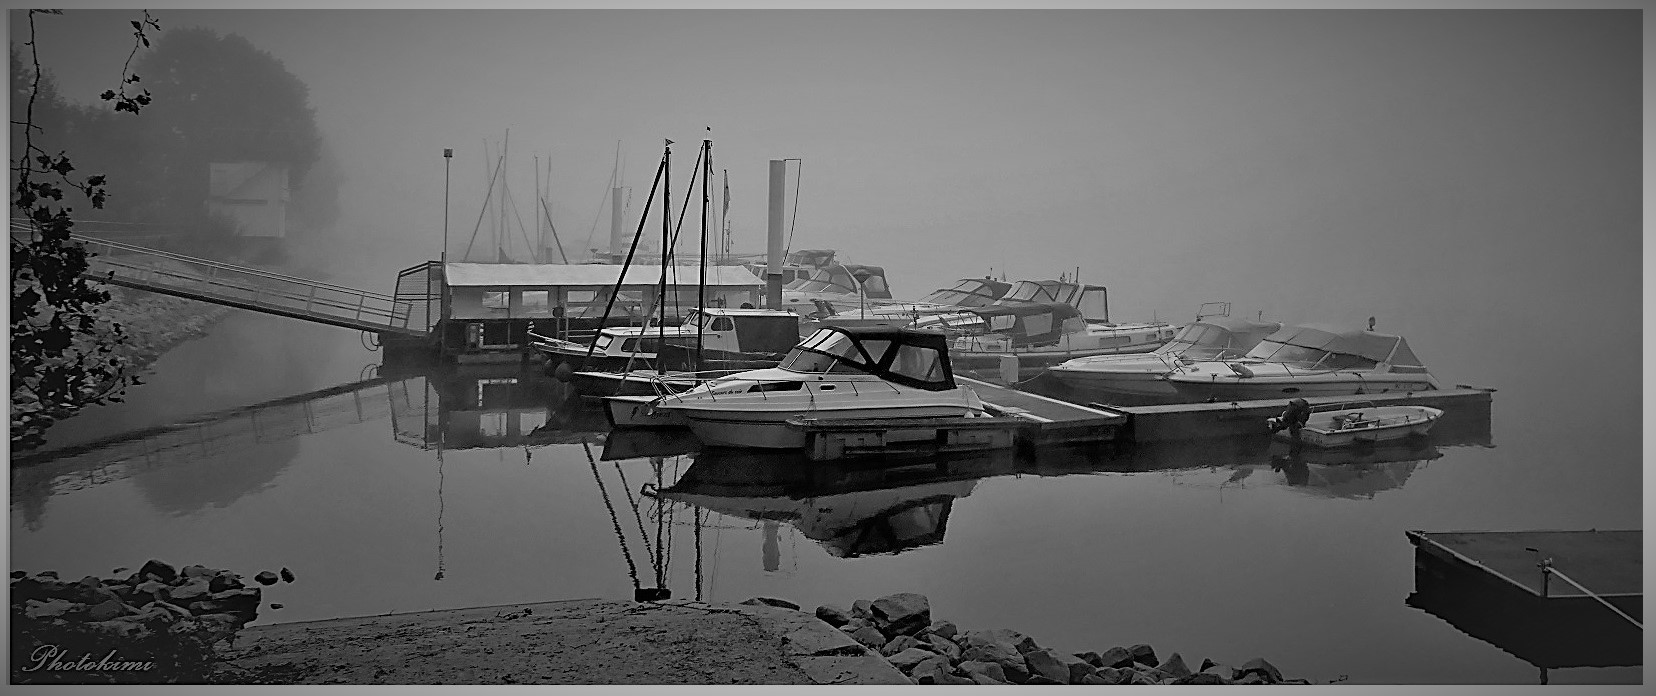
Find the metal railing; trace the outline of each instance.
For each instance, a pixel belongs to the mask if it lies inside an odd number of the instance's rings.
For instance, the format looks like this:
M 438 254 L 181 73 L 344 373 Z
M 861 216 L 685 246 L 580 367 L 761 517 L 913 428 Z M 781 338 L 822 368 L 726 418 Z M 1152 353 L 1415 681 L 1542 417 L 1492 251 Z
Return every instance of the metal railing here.
M 72 239 L 83 243 L 90 255 L 88 278 L 183 296 L 206 301 L 365 329 L 424 335 L 429 327 L 410 325 L 412 303 L 392 296 L 264 270 L 101 239 L 72 235 Z

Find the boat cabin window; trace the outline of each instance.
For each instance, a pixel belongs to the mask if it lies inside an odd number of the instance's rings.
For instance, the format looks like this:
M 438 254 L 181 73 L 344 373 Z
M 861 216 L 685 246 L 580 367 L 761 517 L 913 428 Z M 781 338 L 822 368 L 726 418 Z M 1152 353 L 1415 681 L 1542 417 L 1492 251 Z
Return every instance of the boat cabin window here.
M 892 373 L 926 383 L 941 382 L 943 378 L 941 355 L 938 351 L 911 345 L 903 345 L 898 348 L 897 354 L 890 367 Z
M 847 371 L 848 367 L 860 365 L 862 358 L 853 339 L 842 333 L 825 330 L 821 330 L 794 348 L 778 367 L 792 371 L 806 373 L 840 372 Z
M 735 328 L 733 320 L 729 317 L 715 317 L 711 323 L 709 330 L 714 331 L 729 331 Z
M 484 291 L 482 294 L 482 307 L 486 309 L 504 310 L 509 308 L 509 299 L 510 293 L 507 291 Z
M 638 352 L 649 353 L 655 353 L 657 349 L 658 341 L 655 337 L 646 339 L 638 338 L 629 338 L 624 340 L 620 350 L 624 353 L 634 353 Z
M 599 335 L 595 341 L 595 349 L 598 351 L 605 351 L 612 343 L 614 339 L 612 335 L 605 333 Z
M 544 290 L 526 290 L 521 293 L 522 304 L 526 310 L 537 311 L 544 311 L 548 309 L 549 305 L 549 292 Z

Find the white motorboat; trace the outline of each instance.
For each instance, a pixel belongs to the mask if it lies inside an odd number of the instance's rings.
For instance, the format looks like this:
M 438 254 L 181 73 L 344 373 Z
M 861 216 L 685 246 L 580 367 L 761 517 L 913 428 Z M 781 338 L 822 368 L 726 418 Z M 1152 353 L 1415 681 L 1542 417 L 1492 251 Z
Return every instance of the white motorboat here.
M 1355 395 L 1436 390 L 1437 384 L 1403 337 L 1366 330 L 1355 330 L 1320 324 L 1307 324 L 1283 329 L 1264 338 L 1241 358 L 1183 364 L 1165 377 L 1186 401 L 1268 399 L 1272 398 Z
M 1377 406 L 1368 402 L 1356 402 L 1313 407 L 1306 422 L 1297 432 L 1297 441 L 1311 446 L 1329 448 L 1389 441 L 1425 435 L 1443 414 L 1441 409 L 1426 406 L 1404 405 Z M 1296 437 L 1291 428 L 1282 427 L 1278 416 L 1266 420 L 1278 439 L 1294 441 Z
M 797 415 L 818 418 L 949 418 L 986 415 L 976 393 L 954 381 L 944 337 L 937 333 L 879 327 L 822 327 L 797 345 L 777 367 L 742 372 L 718 378 L 681 393 L 659 397 L 653 409 L 682 414 L 692 432 L 706 445 L 761 448 L 796 448 L 805 446 L 805 433 L 786 422 Z
M 1282 329 L 1280 322 L 1262 322 L 1224 316 L 1201 317 L 1180 329 L 1168 342 L 1147 353 L 1080 357 L 1052 366 L 1049 371 L 1053 378 L 1070 388 L 1098 390 L 1137 396 L 1173 396 L 1178 392 L 1163 378 L 1181 365 L 1201 361 L 1222 360 L 1241 357 L 1268 335 Z

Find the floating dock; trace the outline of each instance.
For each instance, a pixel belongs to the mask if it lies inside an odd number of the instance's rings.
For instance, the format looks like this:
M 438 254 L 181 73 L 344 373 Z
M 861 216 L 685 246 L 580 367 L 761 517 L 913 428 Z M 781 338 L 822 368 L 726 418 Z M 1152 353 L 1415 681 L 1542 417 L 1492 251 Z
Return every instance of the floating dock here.
M 1122 413 L 1129 417 L 1124 439 L 1136 443 L 1150 443 L 1216 437 L 1232 437 L 1266 433 L 1266 418 L 1279 415 L 1289 402 L 1289 397 L 1257 400 L 1193 403 L 1140 406 L 1117 406 L 1093 403 L 1093 407 Z M 1312 406 L 1353 402 L 1369 402 L 1377 406 L 1400 405 L 1431 406 L 1445 411 L 1444 420 L 1487 417 L 1494 390 L 1461 385 L 1455 388 L 1429 391 L 1313 397 L 1303 397 Z
M 1642 664 L 1642 531 L 1556 531 L 1406 532 L 1415 549 L 1415 589 L 1405 603 L 1442 619 L 1463 632 L 1491 644 L 1541 669 L 1541 683 L 1547 683 L 1547 670 L 1556 668 L 1633 666 Z

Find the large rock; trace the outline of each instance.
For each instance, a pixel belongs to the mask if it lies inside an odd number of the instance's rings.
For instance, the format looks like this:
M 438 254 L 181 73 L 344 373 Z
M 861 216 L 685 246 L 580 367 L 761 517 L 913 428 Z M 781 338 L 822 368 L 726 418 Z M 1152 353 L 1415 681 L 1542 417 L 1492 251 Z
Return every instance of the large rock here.
M 947 638 L 933 633 L 926 633 L 922 639 L 930 648 L 956 662 L 960 660 L 963 651 L 961 647 Z
M 1027 685 L 1065 685 L 1066 682 L 1055 680 L 1044 675 L 1033 674 L 1023 683 Z
M 970 680 L 973 684 L 984 685 L 1005 685 L 1009 682 L 998 680 L 980 673 L 971 673 Z
M 267 586 L 272 585 L 279 581 L 279 577 L 276 573 L 267 570 L 259 572 L 254 576 L 254 580 L 260 584 Z M 754 600 L 749 600 L 743 604 L 751 603 Z
M 781 599 L 765 597 L 754 597 L 739 603 L 744 605 L 763 606 L 769 606 L 794 610 L 799 610 L 800 606 L 790 601 Z M 270 582 L 265 582 L 256 576 L 255 579 L 267 585 L 276 583 L 277 576 L 271 574 Z
M 972 636 L 982 636 L 992 641 L 1009 643 L 1020 653 L 1025 653 L 1040 648 L 1033 639 L 1020 632 L 1009 629 L 993 629 L 981 631 L 971 631 L 966 634 Z
M 1153 647 L 1147 644 L 1136 644 L 1126 648 L 1133 662 L 1150 667 L 1155 667 L 1159 662 Z
M 920 663 L 929 658 L 940 657 L 936 653 L 919 648 L 910 648 L 890 656 L 887 660 L 894 666 L 906 674 L 910 672 Z
M 93 621 L 104 621 L 130 614 L 129 607 L 118 600 L 110 599 L 90 607 L 87 613 L 88 618 Z
M 1083 659 L 1074 655 L 1068 655 L 1056 652 L 1056 657 L 1060 663 L 1064 664 L 1069 673 L 1068 684 L 1080 684 L 1085 676 L 1095 674 L 1097 670 L 1094 666 Z
M 945 620 L 940 620 L 932 622 L 927 628 L 926 632 L 954 641 L 959 634 L 958 627 L 952 622 Z
M 189 603 L 206 597 L 211 593 L 209 581 L 205 578 L 195 577 L 180 585 L 173 587 L 170 591 L 170 601 L 177 603 Z
M 179 572 L 172 566 L 158 560 L 149 560 L 139 570 L 137 575 L 141 578 L 153 575 L 159 582 L 171 584 L 177 577 Z
M 1021 683 L 1028 677 L 1028 670 L 1023 656 L 1012 643 L 996 640 L 991 636 L 970 633 L 965 636 L 961 660 L 966 661 L 994 662 L 1002 667 L 1008 682 Z
M 1108 666 L 1103 663 L 1102 656 L 1098 653 L 1094 651 L 1086 651 L 1079 653 L 1074 653 L 1075 657 L 1080 658 L 1096 668 L 1100 668 Z
M 1069 667 L 1058 660 L 1056 651 L 1049 649 L 1043 648 L 1024 653 L 1025 663 L 1032 677 L 1041 676 L 1062 684 L 1069 684 Z
M 26 617 L 34 619 L 42 619 L 60 617 L 73 612 L 84 611 L 86 606 L 61 599 L 53 599 L 44 601 L 36 599 L 29 599 L 24 602 L 24 613 Z
M 1173 680 L 1173 684 L 1178 685 L 1197 685 L 1201 686 L 1218 685 L 1223 685 L 1229 682 L 1214 673 L 1202 672 L 1189 675 Z
M 924 658 L 909 670 L 909 676 L 924 684 L 934 684 L 941 683 L 942 677 L 949 674 L 950 666 L 946 658 L 935 654 L 930 657 Z
M 215 575 L 218 571 L 198 564 L 186 566 L 179 571 L 180 576 L 187 579 L 204 578 L 209 578 Z
M 851 607 L 850 613 L 853 618 L 858 618 L 872 620 L 873 616 L 872 605 L 874 604 L 868 600 L 855 600 Z
M 931 624 L 931 618 L 928 599 L 923 595 L 915 593 L 898 593 L 879 598 L 872 603 L 871 609 L 875 623 L 886 635 L 908 635 L 917 633 Z
M 1155 672 L 1156 679 L 1180 678 L 1189 676 L 1193 673 L 1185 663 L 1180 653 L 1175 652 L 1157 666 Z
M 958 669 L 969 676 L 975 677 L 982 674 L 997 683 L 1008 683 L 1008 678 L 1000 664 L 990 661 L 978 661 L 968 660 L 958 663 Z
M 901 635 L 892 639 L 883 646 L 879 650 L 882 655 L 889 657 L 910 648 L 919 647 L 927 644 L 911 636 Z M 938 652 L 933 649 L 932 652 Z M 926 649 L 930 650 L 929 646 Z
M 823 605 L 816 608 L 815 613 L 816 617 L 833 627 L 838 628 L 843 627 L 851 621 L 851 617 L 847 611 L 828 605 Z
M 871 625 L 863 625 L 848 633 L 852 639 L 873 650 L 878 651 L 889 641 L 885 635 Z
M 220 570 L 210 580 L 209 586 L 211 591 L 215 593 L 235 589 L 240 589 L 246 586 L 241 581 L 239 576 L 232 572 L 227 570 Z
M 1107 667 L 1099 670 L 1087 683 L 1099 683 L 1091 679 L 1098 679 L 1103 680 L 1103 683 L 1113 685 L 1126 683 L 1130 682 L 1134 670 L 1119 668 Z
M 1243 664 L 1237 671 L 1241 674 L 1255 673 L 1266 679 L 1267 683 L 1281 683 L 1283 679 L 1280 671 L 1273 665 L 1262 658 L 1255 658 Z

